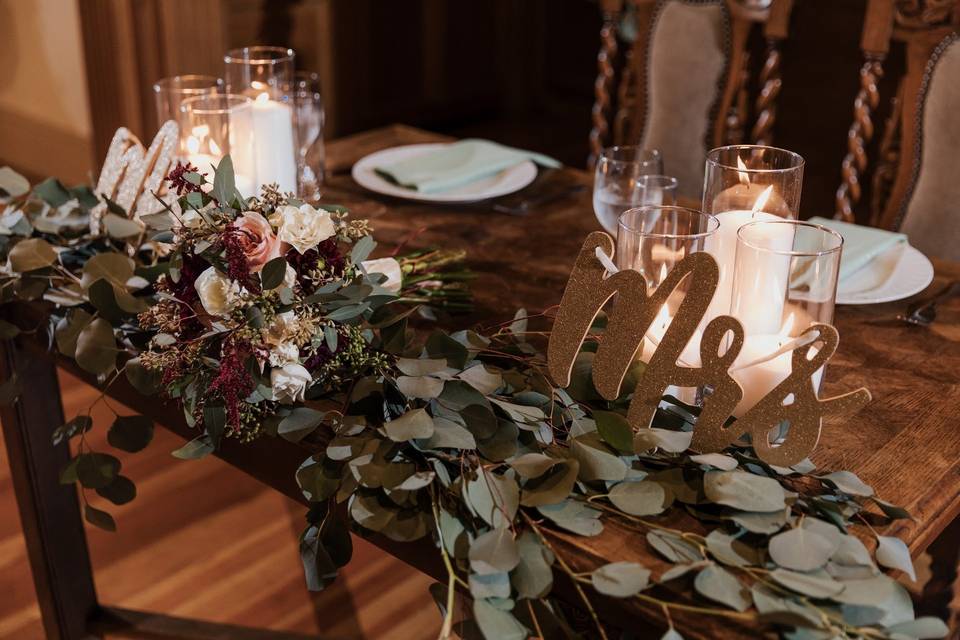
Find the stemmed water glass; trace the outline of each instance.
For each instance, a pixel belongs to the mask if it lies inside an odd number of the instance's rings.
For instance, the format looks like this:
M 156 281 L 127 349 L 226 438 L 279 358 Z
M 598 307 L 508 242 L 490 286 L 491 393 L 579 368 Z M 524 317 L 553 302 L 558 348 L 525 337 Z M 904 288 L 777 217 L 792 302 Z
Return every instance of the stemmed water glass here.
M 294 102 L 297 113 L 298 139 L 298 176 L 301 192 L 306 197 L 317 195 L 325 177 L 325 153 L 323 141 L 323 132 L 325 116 L 320 85 L 320 78 L 316 72 L 296 72 L 294 79 Z
M 639 188 L 638 179 L 646 175 L 658 175 L 663 173 L 663 163 L 660 151 L 634 146 L 614 146 L 603 150 L 596 164 L 593 197 L 593 206 L 596 217 L 607 232 L 616 235 L 619 216 L 627 210 L 645 203 L 640 199 L 652 191 Z

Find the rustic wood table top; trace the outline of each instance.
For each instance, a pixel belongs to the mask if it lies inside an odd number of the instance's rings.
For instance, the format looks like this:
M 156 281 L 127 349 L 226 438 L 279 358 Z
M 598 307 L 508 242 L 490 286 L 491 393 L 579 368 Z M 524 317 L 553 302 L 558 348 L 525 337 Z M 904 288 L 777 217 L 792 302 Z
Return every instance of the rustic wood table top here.
M 837 308 L 836 321 L 842 339 L 826 375 L 827 396 L 866 385 L 874 396 L 872 403 L 854 417 L 827 421 L 812 460 L 821 468 L 853 470 L 884 499 L 907 508 L 915 518 L 883 526 L 881 532 L 902 537 L 916 557 L 960 514 L 960 357 L 960 298 L 942 305 L 936 322 L 929 328 L 909 326 L 895 319 L 907 302 Z M 484 205 L 432 205 L 394 200 L 363 191 L 348 175 L 353 162 L 374 151 L 398 145 L 446 140 L 442 136 L 398 125 L 335 140 L 327 145 L 328 178 L 323 200 L 351 206 L 357 217 L 369 217 L 382 250 L 401 244 L 468 249 L 468 264 L 479 276 L 475 284 L 476 313 L 453 319 L 458 328 L 510 319 L 519 307 L 535 313 L 558 304 L 575 257 L 587 233 L 599 229 L 591 205 L 592 176 L 583 170 L 564 168 L 548 178 L 585 186 L 579 193 L 536 207 L 524 216 L 501 214 Z M 555 532 L 555 545 L 575 570 L 585 571 L 614 560 L 638 561 L 658 573 L 667 566 L 651 552 L 638 529 L 610 520 L 601 535 L 587 539 Z M 304 446 L 268 437 L 252 444 L 225 443 L 221 457 L 290 496 L 302 500 L 293 478 L 295 467 L 310 453 Z M 132 389 L 116 385 L 111 394 L 185 437 L 194 437 L 171 404 L 138 396 Z M 593 594 L 601 617 L 622 628 L 636 628 L 637 617 L 660 620 L 663 614 L 647 610 L 637 601 L 613 601 Z M 690 615 L 674 617 L 686 637 L 757 636 L 754 632 Z M 430 543 L 399 545 L 375 538 L 386 550 L 434 575 L 444 575 Z M 936 278 L 932 289 L 960 276 L 960 263 L 935 262 Z M 696 527 L 696 521 L 677 514 L 676 520 Z

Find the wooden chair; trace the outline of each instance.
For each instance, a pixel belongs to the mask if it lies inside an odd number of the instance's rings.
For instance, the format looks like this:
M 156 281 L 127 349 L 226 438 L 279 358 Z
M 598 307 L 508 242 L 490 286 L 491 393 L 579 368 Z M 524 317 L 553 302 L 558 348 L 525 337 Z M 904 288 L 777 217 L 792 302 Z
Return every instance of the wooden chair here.
M 699 199 L 705 154 L 711 147 L 745 142 L 751 108 L 756 114 L 749 141 L 770 144 L 780 86 L 780 43 L 786 38 L 793 0 L 772 0 L 766 3 L 744 0 L 600 0 L 603 18 L 590 140 L 591 155 L 588 164 L 592 167 L 601 149 L 608 144 L 639 144 L 660 149 L 664 153 L 665 172 L 680 179 L 680 196 Z M 763 24 L 768 47 L 759 79 L 761 88 L 754 101 L 748 94 L 750 59 L 747 40 L 757 24 Z
M 860 70 L 860 88 L 854 103 L 854 119 L 848 133 L 847 150 L 841 165 L 842 182 L 837 191 L 835 217 L 849 221 L 861 220 L 882 228 L 905 230 L 919 249 L 940 257 L 957 259 L 960 255 L 960 217 L 947 218 L 960 200 L 960 171 L 954 158 L 960 143 L 960 92 L 956 88 L 960 70 L 960 46 L 957 42 L 960 23 L 960 0 L 868 0 L 861 43 L 865 61 Z M 863 181 L 869 167 L 867 150 L 875 130 L 873 119 L 881 98 L 878 86 L 892 41 L 902 43 L 906 62 L 906 69 L 890 102 L 890 113 L 876 151 L 877 158 L 870 185 L 869 208 L 864 201 Z

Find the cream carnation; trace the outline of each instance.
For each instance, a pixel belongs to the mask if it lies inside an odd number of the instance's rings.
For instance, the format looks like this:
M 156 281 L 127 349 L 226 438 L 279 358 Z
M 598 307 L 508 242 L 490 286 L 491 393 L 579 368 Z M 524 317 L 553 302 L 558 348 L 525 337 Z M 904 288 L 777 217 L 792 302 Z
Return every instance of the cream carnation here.
M 227 317 L 241 302 L 242 289 L 239 284 L 231 280 L 211 266 L 201 273 L 193 284 L 198 294 L 201 304 L 209 315 Z
M 298 208 L 290 205 L 286 205 L 278 209 L 274 218 L 279 227 L 278 237 L 280 241 L 290 244 L 301 254 L 316 247 L 319 243 L 333 236 L 336 232 L 335 225 L 328 211 L 321 209 L 316 209 L 306 203 Z
M 290 404 L 304 399 L 306 389 L 311 379 L 310 373 L 301 365 L 297 363 L 289 363 L 271 370 L 272 399 L 285 404 Z

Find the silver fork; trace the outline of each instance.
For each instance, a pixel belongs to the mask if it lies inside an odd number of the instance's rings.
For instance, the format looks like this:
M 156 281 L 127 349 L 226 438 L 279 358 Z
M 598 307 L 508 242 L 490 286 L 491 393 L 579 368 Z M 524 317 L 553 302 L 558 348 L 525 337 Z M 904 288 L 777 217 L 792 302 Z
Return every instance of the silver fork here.
M 960 280 L 954 280 L 930 298 L 912 303 L 908 306 L 903 315 L 899 315 L 898 319 L 910 324 L 918 326 L 929 326 L 936 319 L 937 305 L 959 294 L 960 294 Z

